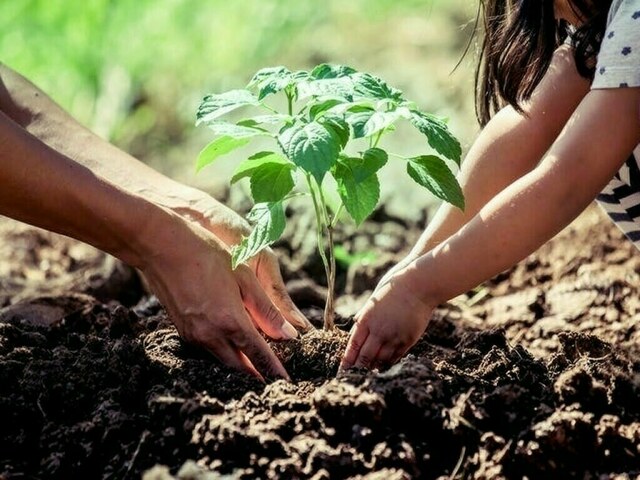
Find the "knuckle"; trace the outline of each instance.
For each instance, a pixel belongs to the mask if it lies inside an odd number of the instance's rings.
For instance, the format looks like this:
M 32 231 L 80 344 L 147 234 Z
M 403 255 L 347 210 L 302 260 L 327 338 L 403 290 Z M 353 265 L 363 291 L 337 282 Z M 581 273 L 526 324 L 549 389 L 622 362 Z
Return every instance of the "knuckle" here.
M 269 302 L 264 305 L 262 313 L 264 318 L 271 324 L 277 327 L 282 326 L 284 319 L 278 310 Z
M 290 297 L 288 292 L 284 284 L 277 281 L 271 282 L 271 289 L 273 293 L 276 297 L 282 301 L 286 302 L 289 304 L 294 304 Z
M 209 326 L 209 330 L 215 330 L 217 334 L 227 337 L 231 337 L 238 331 L 238 327 L 237 316 L 229 313 L 224 313 L 217 316 L 215 321 L 213 325 Z
M 219 332 L 220 335 L 226 338 L 232 339 L 236 339 L 242 336 L 242 331 L 237 324 L 230 323 L 226 323 L 220 327 Z
M 248 330 L 240 328 L 236 328 L 233 332 L 229 334 L 229 337 L 238 348 L 242 350 L 254 350 L 257 340 L 252 330 Z
M 192 343 L 201 346 L 208 346 L 211 342 L 215 335 L 211 330 L 212 330 L 210 325 L 203 324 L 199 324 L 190 329 L 189 333 L 190 343 Z
M 362 346 L 363 342 L 362 342 L 357 338 L 354 336 L 350 339 L 349 346 L 349 350 L 350 352 L 354 351 L 358 351 Z
M 359 357 L 358 363 L 364 366 L 369 366 L 372 362 L 373 359 L 368 355 L 362 355 L 362 353 Z
M 266 267 L 270 267 L 273 265 L 277 265 L 277 258 L 273 250 L 269 246 L 261 251 L 258 257 L 258 261 L 260 265 Z
M 373 330 L 369 332 L 369 337 L 371 341 L 381 346 L 385 346 L 392 342 L 393 337 L 390 337 L 386 331 L 380 331 Z

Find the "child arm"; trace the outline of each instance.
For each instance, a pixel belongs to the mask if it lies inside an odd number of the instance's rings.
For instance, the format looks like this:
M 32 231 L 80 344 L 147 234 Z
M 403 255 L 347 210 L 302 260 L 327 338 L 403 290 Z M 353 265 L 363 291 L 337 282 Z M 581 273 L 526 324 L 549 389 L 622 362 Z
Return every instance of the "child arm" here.
M 508 187 L 486 204 L 465 226 L 434 249 L 414 260 L 392 276 L 386 284 L 378 288 L 359 314 L 343 360 L 344 368 L 353 365 L 370 367 L 395 361 L 414 344 L 425 329 L 433 308 L 444 301 L 466 291 L 519 261 L 552 237 L 575 218 L 595 197 L 613 176 L 640 140 L 640 88 L 594 90 L 587 94 L 540 165 Z
M 505 107 L 491 119 L 472 146 L 463 163 L 458 179 L 464 192 L 466 207 L 464 211 L 444 202 L 410 253 L 380 281 L 381 287 L 392 274 L 435 247 L 468 223 L 489 200 L 513 182 L 534 168 L 552 144 L 589 89 L 589 81 L 578 73 L 572 51 L 569 46 L 561 46 L 556 52 L 546 75 L 528 102 L 524 106 L 524 115 L 510 106 Z

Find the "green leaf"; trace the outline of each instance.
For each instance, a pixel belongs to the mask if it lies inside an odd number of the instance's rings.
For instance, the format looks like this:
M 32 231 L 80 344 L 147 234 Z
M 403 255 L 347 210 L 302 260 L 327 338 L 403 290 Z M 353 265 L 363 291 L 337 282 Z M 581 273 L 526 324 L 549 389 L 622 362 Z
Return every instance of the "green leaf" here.
M 207 127 L 213 131 L 217 135 L 223 135 L 240 139 L 241 138 L 248 138 L 262 135 L 269 136 L 272 134 L 264 129 L 259 127 L 247 126 L 238 124 L 234 124 L 226 122 L 217 122 L 213 121 L 211 122 L 207 122 Z
M 401 112 L 395 110 L 387 112 L 377 111 L 370 109 L 364 109 L 355 112 L 347 116 L 347 120 L 351 125 L 354 131 L 354 138 L 367 138 L 387 129 L 397 121 L 401 116 Z
M 278 66 L 274 67 L 270 67 L 264 68 L 258 71 L 252 78 L 247 86 L 247 89 L 253 88 L 266 81 L 277 79 L 287 78 L 291 75 L 291 71 L 283 66 Z
M 223 115 L 243 106 L 258 106 L 260 103 L 252 93 L 247 90 L 232 90 L 224 93 L 208 95 L 204 98 L 198 109 L 196 116 L 197 120 L 196 125 L 206 122 L 210 122 L 218 118 Z
M 344 104 L 344 100 L 338 98 L 328 97 L 323 99 L 319 99 L 316 101 L 311 101 L 309 109 L 309 115 L 312 120 L 317 118 L 320 115 L 330 110 L 339 105 Z
M 400 90 L 391 87 L 381 79 L 373 75 L 366 73 L 355 73 L 352 77 L 354 84 L 355 98 L 361 97 L 377 99 L 378 100 L 390 100 L 394 102 L 400 102 L 404 99 Z
M 249 138 L 235 138 L 227 136 L 222 136 L 211 142 L 202 150 L 198 156 L 196 164 L 196 170 L 198 173 L 201 169 L 210 164 L 219 157 L 247 144 L 249 142 Z
M 338 185 L 338 192 L 347 210 L 358 226 L 371 214 L 379 201 L 380 187 L 376 172 L 387 163 L 387 155 L 385 151 L 377 148 L 366 150 L 362 158 L 354 157 L 340 158 L 332 170 L 333 175 Z
M 349 76 L 357 72 L 356 70 L 348 66 L 332 64 L 328 64 L 324 63 L 317 66 L 311 71 L 310 76 L 317 79 L 339 78 Z
M 464 197 L 461 188 L 454 175 L 443 160 L 437 156 L 427 155 L 408 159 L 407 168 L 407 172 L 412 179 L 430 191 L 437 197 L 446 201 L 463 210 L 465 206 Z
M 232 268 L 235 269 L 239 264 L 243 263 L 280 238 L 285 228 L 285 215 L 282 201 L 271 203 L 259 203 L 255 205 L 249 213 L 247 217 L 251 222 L 255 223 L 255 227 L 249 236 L 244 238 L 239 245 L 235 246 L 232 250 Z
M 327 127 L 315 121 L 307 124 L 297 123 L 283 130 L 278 139 L 285 154 L 291 161 L 315 177 L 319 184 L 321 184 L 325 174 L 330 170 L 340 152 L 342 140 L 332 127 Z
M 258 99 L 261 100 L 268 96 L 279 92 L 305 79 L 309 78 L 309 73 L 305 71 L 300 71 L 292 72 L 284 66 L 264 68 L 256 73 L 246 88 L 258 88 Z
M 366 108 L 361 109 L 354 109 L 351 113 L 346 116 L 346 120 L 351 126 L 353 130 L 354 134 L 354 139 L 363 138 L 365 137 L 365 126 L 371 117 L 375 113 L 375 109 Z
M 363 153 L 363 168 L 370 171 L 374 173 L 380 169 L 387 163 L 388 159 L 388 155 L 386 151 L 380 148 L 370 148 Z
M 286 67 L 280 66 L 262 69 L 256 73 L 250 82 L 247 88 L 257 87 L 258 91 L 258 99 L 262 101 L 266 96 L 277 93 L 287 87 L 291 81 L 291 72 Z
M 351 77 L 340 77 L 338 78 L 330 78 L 314 80 L 302 81 L 297 85 L 299 98 L 314 97 L 337 97 L 346 101 L 351 101 L 353 97 L 353 83 Z
M 422 133 L 426 136 L 429 144 L 436 152 L 454 161 L 459 165 L 461 160 L 462 150 L 459 142 L 450 131 L 444 122 L 431 115 L 420 112 L 416 110 L 412 110 L 411 123 Z
M 343 114 L 347 112 L 360 112 L 370 110 L 376 110 L 376 102 L 371 99 L 362 99 L 352 102 L 343 103 L 339 108 L 334 108 L 333 113 L 339 114 Z
M 372 148 L 365 151 L 361 157 L 353 157 L 341 156 L 332 170 L 333 175 L 341 176 L 340 173 L 346 170 L 350 171 L 349 175 L 357 182 L 363 181 L 375 174 L 387 163 L 388 157 L 387 153 L 383 150 L 379 148 Z
M 275 94 L 285 89 L 291 85 L 291 78 L 290 76 L 286 78 L 279 78 L 270 80 L 260 84 L 258 98 L 261 100 L 270 95 Z
M 338 184 L 338 192 L 344 204 L 346 209 L 357 225 L 359 225 L 372 213 L 378 203 L 380 192 L 380 185 L 376 174 L 369 176 L 365 181 L 356 182 L 350 170 L 341 166 L 335 169 L 334 175 Z
M 240 121 L 238 124 L 239 125 L 247 127 L 254 128 L 259 125 L 264 124 L 269 124 L 274 125 L 283 122 L 287 122 L 292 121 L 292 117 L 288 115 L 284 114 L 271 114 L 267 115 L 258 115 L 251 118 Z
M 328 114 L 319 119 L 318 122 L 325 126 L 329 130 L 333 132 L 340 142 L 340 151 L 344 148 L 348 142 L 350 135 L 350 128 L 348 123 L 342 117 Z
M 242 162 L 236 170 L 231 180 L 232 184 L 245 177 L 250 177 L 250 186 L 253 198 L 255 202 L 276 202 L 281 200 L 294 188 L 294 183 L 292 172 L 295 168 L 293 164 L 287 160 L 273 152 L 261 152 Z

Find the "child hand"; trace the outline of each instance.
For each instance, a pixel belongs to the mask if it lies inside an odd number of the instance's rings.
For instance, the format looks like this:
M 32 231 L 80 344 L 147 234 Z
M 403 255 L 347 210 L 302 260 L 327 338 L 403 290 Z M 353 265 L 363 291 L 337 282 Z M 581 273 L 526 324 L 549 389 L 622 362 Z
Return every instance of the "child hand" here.
M 356 316 L 356 323 L 352 329 L 347 348 L 341 363 L 341 368 L 346 369 L 351 367 L 382 368 L 392 364 L 404 355 L 417 341 L 424 331 L 429 321 L 434 307 L 419 297 L 415 291 L 415 283 L 412 278 L 415 269 L 405 268 L 389 276 L 385 276 L 365 305 Z

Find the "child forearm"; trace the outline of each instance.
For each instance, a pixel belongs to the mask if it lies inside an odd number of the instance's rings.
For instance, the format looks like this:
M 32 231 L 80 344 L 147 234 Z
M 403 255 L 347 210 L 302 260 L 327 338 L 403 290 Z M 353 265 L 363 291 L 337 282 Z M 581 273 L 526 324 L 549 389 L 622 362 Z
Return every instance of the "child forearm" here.
M 567 128 L 541 165 L 502 192 L 486 205 L 468 224 L 438 247 L 416 260 L 411 267 L 413 281 L 407 282 L 420 290 L 420 295 L 430 304 L 437 304 L 464 292 L 509 267 L 531 253 L 563 228 L 589 204 L 607 183 L 640 140 L 640 93 L 636 90 L 627 92 L 598 91 L 590 94 L 570 121 Z
M 561 47 L 555 54 L 547 74 L 527 103 L 523 113 L 516 112 L 512 107 L 506 107 L 493 117 L 483 130 L 466 157 L 458 177 L 464 192 L 466 207 L 464 212 L 447 204 L 441 207 L 410 254 L 410 258 L 416 258 L 434 248 L 456 232 L 470 220 L 499 192 L 534 168 L 555 140 L 571 115 L 588 91 L 589 83 L 577 72 L 572 52 L 566 47 Z
M 415 258 L 431 250 L 455 233 L 472 219 L 488 201 L 509 185 L 532 169 L 538 162 L 553 140 L 537 131 L 533 123 L 508 106 L 494 117 L 483 130 L 466 157 L 458 178 L 464 193 L 466 206 L 464 211 L 448 204 L 442 205 L 409 255 Z M 522 138 L 530 139 L 527 150 L 521 148 Z

